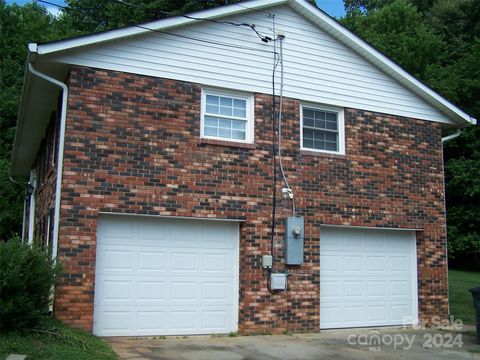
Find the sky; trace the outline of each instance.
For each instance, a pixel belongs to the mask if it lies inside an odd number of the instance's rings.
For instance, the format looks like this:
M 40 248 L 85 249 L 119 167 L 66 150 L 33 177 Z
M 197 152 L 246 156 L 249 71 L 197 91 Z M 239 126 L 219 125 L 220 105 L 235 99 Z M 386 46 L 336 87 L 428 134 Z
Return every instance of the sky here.
M 331 16 L 336 17 L 340 17 L 345 15 L 343 0 L 316 0 L 318 6 L 327 13 Z M 7 4 L 16 3 L 20 5 L 24 4 L 28 2 L 32 2 L 32 0 L 6 0 Z M 49 5 L 43 4 L 50 12 L 54 14 L 58 12 L 58 8 Z M 49 2 L 61 5 L 65 4 L 63 0 L 48 0 Z

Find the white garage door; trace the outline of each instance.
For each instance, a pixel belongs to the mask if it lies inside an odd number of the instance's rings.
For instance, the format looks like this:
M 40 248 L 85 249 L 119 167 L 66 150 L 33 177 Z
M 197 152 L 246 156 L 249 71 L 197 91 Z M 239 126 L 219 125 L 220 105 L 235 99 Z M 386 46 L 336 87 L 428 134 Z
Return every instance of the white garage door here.
M 171 335 L 225 333 L 237 330 L 238 286 L 238 223 L 216 221 L 146 218 L 127 216 L 105 216 L 100 218 L 98 225 L 94 306 L 94 334 L 101 336 L 150 335 Z
M 411 323 L 417 319 L 416 250 L 415 231 L 322 227 L 320 237 L 320 325 L 321 329 L 372 326 L 402 325 L 404 321 Z

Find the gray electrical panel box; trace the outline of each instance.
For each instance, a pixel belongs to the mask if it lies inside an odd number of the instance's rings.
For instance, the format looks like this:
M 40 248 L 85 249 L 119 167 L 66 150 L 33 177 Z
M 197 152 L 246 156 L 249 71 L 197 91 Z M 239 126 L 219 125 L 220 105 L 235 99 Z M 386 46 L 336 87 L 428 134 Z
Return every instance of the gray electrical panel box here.
M 297 217 L 287 217 L 285 225 L 284 247 L 285 253 L 285 265 L 299 265 L 303 264 L 304 252 L 304 218 L 299 216 Z

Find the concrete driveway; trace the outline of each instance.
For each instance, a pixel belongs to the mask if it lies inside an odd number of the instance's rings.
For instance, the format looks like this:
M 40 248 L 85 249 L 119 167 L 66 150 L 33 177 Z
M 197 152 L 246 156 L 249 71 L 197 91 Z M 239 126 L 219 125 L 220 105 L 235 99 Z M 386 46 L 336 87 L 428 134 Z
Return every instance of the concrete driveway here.
M 372 359 L 379 360 L 410 359 L 423 360 L 480 359 L 480 345 L 476 345 L 473 332 L 466 333 L 445 331 L 402 329 L 357 329 L 325 331 L 319 334 L 308 334 L 224 337 L 212 336 L 154 338 L 111 338 L 107 340 L 121 359 L 135 360 L 139 359 L 172 360 L 296 360 L 335 359 Z

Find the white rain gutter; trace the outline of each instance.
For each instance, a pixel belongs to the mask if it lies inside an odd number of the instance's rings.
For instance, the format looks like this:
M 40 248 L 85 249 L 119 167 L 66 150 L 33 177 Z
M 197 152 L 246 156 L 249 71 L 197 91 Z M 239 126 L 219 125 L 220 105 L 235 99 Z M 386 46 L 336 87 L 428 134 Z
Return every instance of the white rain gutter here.
M 67 85 L 60 81 L 38 71 L 33 67 L 32 63 L 28 63 L 28 70 L 33 74 L 61 88 L 62 90 L 62 102 L 60 122 L 60 131 L 59 138 L 58 157 L 57 170 L 55 194 L 54 226 L 52 250 L 52 258 L 56 259 L 58 251 L 59 224 L 60 212 L 61 190 L 63 167 L 64 145 L 64 140 L 66 124 L 66 116 L 68 96 L 68 89 Z
M 34 238 L 35 215 L 36 205 L 36 174 L 35 170 L 31 170 L 30 175 L 29 181 L 29 185 L 32 186 L 33 190 L 29 200 L 29 213 L 28 238 L 28 244 L 33 244 Z
M 441 140 L 442 144 L 448 141 L 458 137 L 459 135 L 460 137 L 461 131 L 462 130 L 458 129 L 457 130 L 455 133 L 442 138 Z

